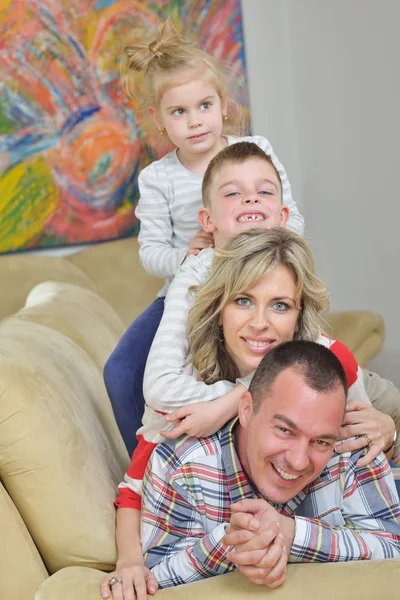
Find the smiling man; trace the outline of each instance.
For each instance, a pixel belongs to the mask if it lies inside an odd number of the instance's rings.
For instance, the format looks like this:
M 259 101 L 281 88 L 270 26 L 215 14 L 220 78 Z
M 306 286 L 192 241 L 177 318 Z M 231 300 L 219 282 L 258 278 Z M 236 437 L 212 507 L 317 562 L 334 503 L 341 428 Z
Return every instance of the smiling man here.
M 335 454 L 334 449 L 345 410 L 347 391 L 347 380 L 341 364 L 331 351 L 318 343 L 294 341 L 277 346 L 267 353 L 258 367 L 249 389 L 241 397 L 239 415 L 213 436 L 201 439 L 183 436 L 177 440 L 166 440 L 158 445 L 147 468 L 143 490 L 142 542 L 147 564 L 162 587 L 174 586 L 238 569 L 252 581 L 272 587 L 282 584 L 285 579 L 287 562 L 320 562 L 377 559 L 400 556 L 400 505 L 390 468 L 382 453 L 368 467 L 356 467 L 362 452 Z

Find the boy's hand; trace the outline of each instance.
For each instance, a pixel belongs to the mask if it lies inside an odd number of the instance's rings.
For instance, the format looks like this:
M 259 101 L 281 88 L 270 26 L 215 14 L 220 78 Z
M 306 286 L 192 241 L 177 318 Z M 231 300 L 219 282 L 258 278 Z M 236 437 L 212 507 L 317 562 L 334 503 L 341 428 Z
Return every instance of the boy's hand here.
M 221 406 L 217 400 L 207 402 L 199 402 L 180 408 L 169 414 L 165 418 L 168 423 L 173 423 L 175 427 L 171 430 L 164 430 L 159 433 L 167 439 L 176 439 L 182 435 L 185 434 L 195 437 L 206 437 L 215 433 L 230 419 L 226 417 L 225 411 L 221 410 Z
M 198 255 L 201 250 L 210 247 L 214 247 L 214 241 L 213 234 L 207 232 L 202 229 L 199 229 L 195 236 L 194 236 L 190 242 L 188 250 L 186 254 L 185 259 L 191 254 Z

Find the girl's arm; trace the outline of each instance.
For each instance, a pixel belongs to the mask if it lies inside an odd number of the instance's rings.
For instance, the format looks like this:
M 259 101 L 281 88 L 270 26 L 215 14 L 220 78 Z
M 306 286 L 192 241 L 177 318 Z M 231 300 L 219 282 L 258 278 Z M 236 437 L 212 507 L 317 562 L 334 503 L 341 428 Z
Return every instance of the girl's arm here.
M 156 162 L 147 167 L 140 173 L 138 178 L 140 197 L 136 211 L 136 215 L 140 222 L 140 230 L 138 238 L 140 246 L 139 254 L 142 265 L 149 274 L 163 278 L 169 278 L 174 276 L 185 257 L 188 247 L 174 248 L 172 243 L 173 237 L 173 229 L 170 208 L 170 200 L 171 194 L 167 177 L 162 175 L 162 168 Z
M 118 583 L 114 584 L 119 588 L 123 587 L 125 595 L 130 588 L 136 595 L 137 600 L 146 600 L 148 594 L 154 595 L 158 588 L 158 584 L 156 579 L 150 570 L 145 567 L 140 539 L 141 511 L 129 508 L 118 508 L 116 516 L 116 531 L 117 561 L 115 570 L 104 578 L 101 585 L 101 595 L 104 599 L 112 597 L 113 586 L 110 588 L 109 581 L 110 577 L 114 577 L 122 581 L 122 584 Z
M 304 235 L 304 219 L 298 209 L 297 205 L 292 196 L 291 186 L 288 179 L 287 174 L 282 164 L 274 153 L 272 146 L 266 138 L 262 136 L 253 136 L 252 139 L 256 144 L 270 156 L 274 165 L 278 171 L 282 182 L 282 196 L 283 204 L 289 208 L 289 218 L 286 228 L 300 235 Z
M 169 413 L 181 407 L 198 402 L 205 402 L 222 396 L 235 387 L 234 383 L 227 381 L 220 381 L 210 385 L 196 379 L 185 366 L 189 350 L 187 334 L 188 314 L 195 299 L 188 289 L 193 285 L 200 285 L 207 279 L 211 265 L 213 252 L 210 248 L 202 251 L 198 256 L 189 256 L 179 270 L 169 289 L 166 297 L 164 314 L 150 350 L 144 375 L 143 390 L 146 403 L 155 410 Z

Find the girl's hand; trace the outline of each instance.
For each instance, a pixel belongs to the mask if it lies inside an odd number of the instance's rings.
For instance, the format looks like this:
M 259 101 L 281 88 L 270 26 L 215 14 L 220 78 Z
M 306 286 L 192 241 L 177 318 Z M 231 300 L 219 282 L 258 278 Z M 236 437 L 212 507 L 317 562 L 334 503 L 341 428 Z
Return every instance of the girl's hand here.
M 151 571 L 142 564 L 130 564 L 132 565 L 119 566 L 112 572 L 106 575 L 102 581 L 100 589 L 101 597 L 105 599 L 111 598 L 114 600 L 147 600 L 147 594 L 154 595 L 158 588 L 158 583 Z M 119 581 L 110 586 L 110 579 L 114 577 Z
M 221 406 L 218 399 L 213 401 L 195 403 L 178 409 L 165 417 L 166 421 L 174 424 L 174 429 L 161 431 L 160 434 L 168 439 L 176 439 L 182 435 L 185 434 L 195 437 L 206 437 L 215 433 L 228 421 L 230 417 L 226 415 L 225 410 L 221 410 Z
M 350 451 L 352 452 L 361 448 L 369 446 L 367 453 L 358 461 L 357 466 L 365 466 L 374 460 L 378 455 L 392 444 L 394 438 L 395 426 L 393 419 L 389 416 L 362 402 L 354 401 L 350 401 L 347 406 L 345 415 L 340 432 L 340 440 L 345 440 L 350 437 L 356 436 L 356 439 L 352 440 L 338 442 L 335 447 L 336 451 L 341 453 Z
M 188 250 L 186 254 L 185 259 L 191 254 L 198 255 L 201 250 L 210 247 L 214 247 L 214 241 L 213 234 L 200 229 L 192 239 L 190 242 Z

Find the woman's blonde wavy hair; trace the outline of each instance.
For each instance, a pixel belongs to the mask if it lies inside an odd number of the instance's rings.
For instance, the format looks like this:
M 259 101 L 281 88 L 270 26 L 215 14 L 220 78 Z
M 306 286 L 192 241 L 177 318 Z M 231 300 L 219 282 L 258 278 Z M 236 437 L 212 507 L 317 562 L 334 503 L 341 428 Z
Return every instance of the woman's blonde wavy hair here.
M 223 247 L 215 250 L 211 273 L 206 282 L 200 288 L 192 290 L 196 293 L 195 302 L 189 314 L 189 346 L 191 350 L 191 362 L 198 372 L 200 378 L 208 384 L 221 380 L 235 381 L 239 374 L 237 367 L 227 351 L 220 324 L 221 312 L 239 294 L 251 289 L 255 285 L 268 273 L 278 266 L 285 266 L 292 273 L 296 286 L 295 302 L 300 311 L 294 339 L 315 341 L 322 330 L 321 312 L 328 307 L 327 286 L 316 276 L 312 252 L 307 242 L 300 236 L 288 230 L 280 228 L 267 229 L 252 229 L 238 235 Z
M 145 99 L 146 105 L 158 108 L 163 94 L 168 88 L 183 84 L 197 77 L 206 76 L 215 88 L 222 101 L 227 100 L 228 104 L 226 118 L 223 122 L 223 135 L 243 135 L 246 131 L 246 126 L 244 112 L 238 104 L 230 98 L 227 82 L 224 70 L 212 56 L 198 47 L 195 43 L 184 39 L 177 30 L 170 17 L 160 27 L 157 37 L 149 45 L 134 45 L 125 47 L 121 65 L 121 79 L 123 87 L 130 98 Z

